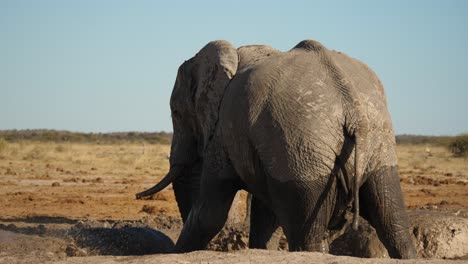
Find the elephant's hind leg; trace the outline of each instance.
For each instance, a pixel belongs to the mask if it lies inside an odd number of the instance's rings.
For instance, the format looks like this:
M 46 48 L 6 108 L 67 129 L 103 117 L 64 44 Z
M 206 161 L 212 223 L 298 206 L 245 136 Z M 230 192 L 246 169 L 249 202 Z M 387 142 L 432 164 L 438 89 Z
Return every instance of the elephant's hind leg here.
M 284 188 L 289 189 L 287 194 L 283 197 L 286 206 L 282 206 L 282 214 L 280 217 L 280 222 L 287 237 L 290 251 L 312 251 L 327 252 L 329 247 L 322 242 L 334 208 L 336 197 L 336 177 L 324 177 L 325 182 L 317 180 L 311 183 L 296 183 L 292 184 L 293 187 Z
M 409 233 L 410 223 L 405 208 L 401 189 L 398 174 L 396 167 L 385 167 L 372 174 L 361 188 L 360 197 L 360 206 L 363 211 L 362 217 L 365 217 L 376 230 L 379 237 L 389 252 L 390 257 L 395 258 L 416 258 L 417 254 L 413 243 Z
M 279 242 L 281 234 L 276 216 L 272 211 L 257 198 L 253 195 L 251 205 L 250 231 L 249 240 L 249 248 L 267 249 L 274 250 L 278 250 Z
M 204 169 L 201 184 L 201 194 L 197 202 L 192 208 L 175 247 L 175 252 L 186 252 L 205 249 L 210 240 L 219 232 L 224 225 L 227 219 L 229 211 L 236 193 L 239 188 L 238 178 L 233 168 L 228 164 L 223 164 L 221 170 L 209 168 Z

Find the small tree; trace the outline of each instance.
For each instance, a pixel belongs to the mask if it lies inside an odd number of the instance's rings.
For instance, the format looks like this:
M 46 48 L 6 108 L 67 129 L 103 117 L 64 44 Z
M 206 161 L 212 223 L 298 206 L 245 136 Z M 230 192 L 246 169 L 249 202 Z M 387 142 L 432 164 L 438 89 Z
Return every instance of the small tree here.
M 464 134 L 456 137 L 449 143 L 449 148 L 455 157 L 468 157 L 468 134 Z

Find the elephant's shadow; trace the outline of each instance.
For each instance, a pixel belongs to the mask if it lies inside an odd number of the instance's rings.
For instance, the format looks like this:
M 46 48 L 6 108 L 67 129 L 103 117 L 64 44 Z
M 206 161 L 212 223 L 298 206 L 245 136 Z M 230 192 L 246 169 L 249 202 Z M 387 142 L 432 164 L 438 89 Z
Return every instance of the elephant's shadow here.
M 111 228 L 105 228 L 99 227 L 95 228 L 73 229 L 69 231 L 69 236 L 73 238 L 78 247 L 88 249 L 88 254 L 95 255 L 112 255 L 116 256 L 135 255 L 141 255 L 161 253 L 169 253 L 174 249 L 174 244 L 172 240 L 162 232 L 146 227 L 133 227 Z
M 5 250 L 16 252 L 15 250 L 49 250 L 55 252 L 59 255 L 64 252 L 67 256 L 112 255 L 120 256 L 129 255 L 140 255 L 160 253 L 171 253 L 174 247 L 174 243 L 170 237 L 159 231 L 148 227 L 118 226 L 126 222 L 98 221 L 83 222 L 71 219 L 59 217 L 33 217 L 31 218 L 7 219 L 0 219 L 0 251 Z M 49 224 L 74 224 L 71 228 L 50 227 Z M 102 225 L 114 224 L 114 227 L 106 227 Z M 2 223 L 11 223 L 6 225 Z M 28 223 L 24 226 L 22 223 Z

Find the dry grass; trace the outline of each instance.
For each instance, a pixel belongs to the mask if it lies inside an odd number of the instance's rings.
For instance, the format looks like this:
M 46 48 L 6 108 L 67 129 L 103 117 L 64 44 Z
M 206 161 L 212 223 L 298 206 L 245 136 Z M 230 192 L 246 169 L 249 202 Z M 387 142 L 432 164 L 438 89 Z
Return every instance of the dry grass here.
M 151 186 L 164 176 L 168 169 L 168 157 L 171 145 L 161 144 L 114 144 L 110 145 L 79 143 L 48 143 L 25 141 L 7 143 L 0 154 L 0 203 L 2 207 L 4 217 L 24 217 L 32 214 L 78 218 L 89 217 L 101 219 L 137 219 L 142 217 L 140 210 L 144 204 L 152 205 L 155 201 L 145 201 L 135 200 L 135 193 Z M 168 197 L 168 201 L 158 202 L 157 208 L 175 215 L 177 211 L 172 193 L 169 188 L 163 192 Z
M 425 145 L 421 144 L 417 145 L 405 144 L 397 146 L 397 151 L 401 181 L 407 207 L 412 208 L 427 207 L 439 209 L 444 208 L 463 208 L 468 206 L 468 158 L 454 157 L 450 150 L 444 146 L 436 145 Z
M 166 172 L 168 165 L 167 157 L 169 153 L 169 145 L 125 144 L 113 145 L 58 143 L 20 142 L 18 143 L 9 143 L 2 151 L 2 157 L 0 160 L 0 168 L 6 169 L 12 162 L 18 165 L 33 166 L 42 164 L 45 166 L 52 166 L 69 171 L 98 171 L 102 174 L 107 175 L 125 175 L 131 173 L 137 175 L 159 175 Z
M 150 213 L 163 213 L 174 216 L 179 216 L 173 193 L 170 187 L 160 193 L 160 195 L 148 200 L 136 200 L 134 194 L 153 185 L 165 175 L 169 166 L 168 157 L 171 145 L 126 143 L 122 144 L 68 143 L 57 143 L 22 141 L 10 142 L 0 141 L 0 201 L 3 218 L 19 218 L 34 215 L 59 216 L 71 218 L 120 219 L 140 219 L 149 213 L 141 208 L 152 208 Z M 414 208 L 430 205 L 459 208 L 468 206 L 468 159 L 456 158 L 444 146 L 409 145 L 405 144 L 397 147 L 400 174 L 407 207 Z
M 468 180 L 468 159 L 466 158 L 454 157 L 452 153 L 445 147 L 440 146 L 422 145 L 397 145 L 397 151 L 399 167 L 403 177 L 409 172 L 415 172 L 426 173 L 426 174 L 434 177 L 453 176 L 464 180 Z

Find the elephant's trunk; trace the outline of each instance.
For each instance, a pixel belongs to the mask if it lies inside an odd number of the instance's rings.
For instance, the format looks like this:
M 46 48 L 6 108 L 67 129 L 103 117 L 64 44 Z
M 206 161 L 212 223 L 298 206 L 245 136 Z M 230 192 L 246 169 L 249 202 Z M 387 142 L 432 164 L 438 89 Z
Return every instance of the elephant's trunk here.
M 142 192 L 140 192 L 136 194 L 136 198 L 139 199 L 155 194 L 159 192 L 165 188 L 170 184 L 175 181 L 177 177 L 181 175 L 183 172 L 183 167 L 181 166 L 174 166 L 170 168 L 170 170 L 162 180 L 152 187 Z
M 192 208 L 198 199 L 200 194 L 200 184 L 202 169 L 202 163 L 200 159 L 192 165 L 188 167 L 183 171 L 181 176 L 176 178 L 173 183 L 173 187 L 175 196 L 183 222 L 185 223 Z

